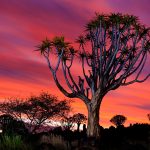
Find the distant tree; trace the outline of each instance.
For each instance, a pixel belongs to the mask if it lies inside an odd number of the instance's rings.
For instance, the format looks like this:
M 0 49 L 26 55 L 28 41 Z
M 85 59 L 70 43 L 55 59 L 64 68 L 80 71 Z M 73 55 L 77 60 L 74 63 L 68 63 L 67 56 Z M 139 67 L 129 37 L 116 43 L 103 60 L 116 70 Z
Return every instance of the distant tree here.
M 73 120 L 73 122 L 77 124 L 77 130 L 79 133 L 79 130 L 81 123 L 86 123 L 84 122 L 88 119 L 87 118 L 84 114 L 78 113 L 76 114 L 75 114 L 72 116 Z
M 12 113 L 16 118 L 17 116 L 18 118 L 18 114 L 21 114 L 21 115 L 19 115 L 19 120 L 21 116 L 22 121 L 23 120 L 27 120 L 27 122 L 26 124 L 30 130 L 30 132 L 35 133 L 40 127 L 40 126 L 44 124 L 48 121 L 51 121 L 48 119 L 54 119 L 62 117 L 70 111 L 70 106 L 68 102 L 69 101 L 64 100 L 60 101 L 57 97 L 44 92 L 37 96 L 32 96 L 25 100 L 25 101 L 17 103 L 16 105 L 15 101 L 16 102 L 14 99 L 14 103 L 10 102 L 11 104 L 10 106 L 9 102 L 0 104 L 1 106 L 5 106 L 5 110 L 4 108 L 2 109 L 6 111 L 9 110 L 8 113 Z M 7 104 L 9 105 L 6 105 Z M 8 107 L 10 108 L 7 108 Z M 24 119 L 23 118 L 24 116 Z
M 68 116 L 63 116 L 63 117 L 61 121 L 62 125 L 65 130 L 69 130 L 73 129 L 73 126 L 74 128 L 76 122 L 77 126 L 77 130 L 78 132 L 81 124 L 82 123 L 84 123 L 87 119 L 87 118 L 84 114 L 78 113 L 76 114 L 72 115 L 74 116 L 70 116 L 66 115 Z
M 115 115 L 115 116 L 111 118 L 110 122 L 112 123 L 117 127 L 118 127 L 124 124 L 127 119 L 125 116 L 121 115 Z
M 63 118 L 61 120 L 61 124 L 63 129 L 65 130 L 69 130 L 73 129 L 74 125 L 73 117 L 71 116 L 66 115 L 68 116 L 63 116 Z
M 77 51 L 69 44 L 71 43 L 65 41 L 64 37 L 56 37 L 51 40 L 47 39 L 42 41 L 42 42 L 38 47 L 38 49 L 47 62 L 49 69 L 58 88 L 64 95 L 70 98 L 78 98 L 82 100 L 85 104 L 88 110 L 87 136 L 99 138 L 100 137 L 99 118 L 99 112 L 102 101 L 104 97 L 109 91 L 114 90 L 122 86 L 126 86 L 137 82 L 138 83 L 144 82 L 150 75 L 149 70 L 146 75 L 146 76 L 141 79 L 140 80 L 140 76 L 143 72 L 144 67 L 147 59 L 149 55 L 150 47 L 150 29 L 141 24 L 136 16 L 126 14 L 125 15 L 118 13 L 112 13 L 108 15 L 104 14 L 100 14 L 96 13 L 96 15 L 92 20 L 87 23 L 86 27 L 85 34 L 80 36 L 76 41 L 79 43 L 79 50 Z M 72 72 L 73 64 L 77 62 L 75 58 L 79 58 L 81 66 L 81 68 L 78 68 L 78 79 Z M 61 84 L 60 73 L 58 73 L 61 69 L 63 75 L 66 82 L 64 86 Z M 55 63 L 53 64 L 52 58 L 55 54 Z
M 150 113 L 148 114 L 147 115 L 147 116 L 150 122 Z
M 6 114 L 10 115 L 17 120 L 22 120 L 23 115 L 21 111 L 14 111 L 14 107 L 15 108 L 18 106 L 23 104 L 24 102 L 24 100 L 19 98 L 8 98 L 8 100 L 3 102 L 0 102 L 0 113 L 2 114 Z

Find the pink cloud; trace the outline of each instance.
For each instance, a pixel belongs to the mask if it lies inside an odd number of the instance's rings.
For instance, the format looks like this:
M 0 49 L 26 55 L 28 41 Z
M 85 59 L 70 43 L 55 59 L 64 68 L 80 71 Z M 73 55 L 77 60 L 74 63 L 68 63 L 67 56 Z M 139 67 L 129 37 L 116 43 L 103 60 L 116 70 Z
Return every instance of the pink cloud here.
M 56 94 L 61 97 L 65 97 L 58 90 L 47 67 L 45 60 L 34 51 L 41 40 L 47 36 L 51 38 L 55 35 L 64 35 L 66 39 L 72 42 L 79 35 L 84 31 L 84 25 L 94 16 L 94 12 L 97 11 L 107 13 L 115 11 L 116 12 L 130 13 L 139 16 L 143 24 L 150 25 L 149 16 L 150 11 L 148 7 L 150 3 L 149 0 L 138 1 L 130 0 L 122 0 L 121 2 L 118 0 L 79 0 L 74 1 L 66 0 L 44 0 L 36 0 L 36 2 L 28 0 L 17 1 L 15 0 L 6 0 L 0 2 L 0 18 L 1 22 L 0 27 L 0 100 L 1 99 L 11 96 L 28 96 L 32 93 L 37 93 L 43 90 L 49 91 L 54 94 Z M 101 110 L 101 124 L 106 126 L 110 125 L 109 120 L 113 115 L 121 113 L 127 116 L 129 119 L 128 123 L 142 120 L 146 122 L 146 114 L 149 108 L 145 107 L 149 102 L 150 92 L 149 88 L 150 80 L 142 84 L 137 84 L 130 86 L 121 88 L 115 91 L 110 92 L 104 99 Z M 80 100 L 77 100 L 73 105 L 75 113 L 79 111 L 86 114 L 87 112 L 85 106 Z M 76 77 L 78 75 L 80 62 L 74 65 L 73 73 Z M 64 85 L 64 80 L 61 81 Z M 148 72 L 149 68 L 145 71 Z

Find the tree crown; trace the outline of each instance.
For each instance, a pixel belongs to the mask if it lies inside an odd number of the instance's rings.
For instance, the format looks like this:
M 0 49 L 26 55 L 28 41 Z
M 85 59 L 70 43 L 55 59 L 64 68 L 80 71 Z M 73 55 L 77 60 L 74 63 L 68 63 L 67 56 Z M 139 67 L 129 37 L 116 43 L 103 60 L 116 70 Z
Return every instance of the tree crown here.
M 150 29 L 140 23 L 138 17 L 131 15 L 118 13 L 106 14 L 102 14 L 96 13 L 95 17 L 90 21 L 86 24 L 86 28 L 85 33 L 77 38 L 76 40 L 79 44 L 79 49 L 75 50 L 70 44 L 69 42 L 66 42 L 64 37 L 56 37 L 52 40 L 47 39 L 41 43 L 38 47 L 38 49 L 45 58 L 52 73 L 57 86 L 63 94 L 69 97 L 74 98 L 74 97 L 82 99 L 85 103 L 89 103 L 96 93 L 101 97 L 111 90 L 114 90 L 121 86 L 128 85 L 137 82 L 144 82 L 150 75 L 149 74 L 141 80 L 139 75 L 143 72 L 150 49 Z M 78 75 L 78 80 L 75 80 L 71 70 L 73 64 L 76 56 L 80 58 L 81 64 L 82 75 Z M 66 83 L 69 88 L 69 91 L 64 88 L 60 83 L 57 76 L 57 72 L 60 67 L 61 66 L 65 79 Z M 57 55 L 57 59 L 55 67 L 52 64 L 51 59 L 52 55 L 51 54 L 53 50 Z M 98 96 L 97 99 L 101 99 Z

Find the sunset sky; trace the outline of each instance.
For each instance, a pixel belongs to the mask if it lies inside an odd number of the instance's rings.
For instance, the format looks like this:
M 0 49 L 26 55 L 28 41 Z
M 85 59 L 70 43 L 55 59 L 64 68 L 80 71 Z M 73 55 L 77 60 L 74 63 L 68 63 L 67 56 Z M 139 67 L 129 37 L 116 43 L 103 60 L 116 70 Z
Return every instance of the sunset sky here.
M 56 35 L 64 35 L 68 41 L 74 42 L 77 36 L 83 32 L 85 24 L 93 17 L 95 12 L 101 12 L 105 13 L 114 12 L 119 12 L 132 14 L 138 16 L 143 24 L 150 27 L 150 0 L 2 0 L 0 2 L 0 100 L 4 100 L 10 97 L 27 97 L 33 94 L 37 94 L 42 91 L 47 91 L 52 94 L 56 95 L 60 98 L 66 98 L 59 91 L 56 86 L 49 71 L 45 60 L 35 50 L 40 41 L 46 37 L 52 38 Z M 111 125 L 109 121 L 111 117 L 117 114 L 125 115 L 128 119 L 126 125 L 137 122 L 144 123 L 148 123 L 147 113 L 150 113 L 150 78 L 147 81 L 141 84 L 134 84 L 126 87 L 122 87 L 106 95 L 102 103 L 101 111 L 100 115 L 101 119 L 101 125 L 107 127 Z M 73 105 L 73 112 L 87 113 L 85 106 L 80 100 L 76 99 Z M 150 59 L 149 64 L 150 66 Z

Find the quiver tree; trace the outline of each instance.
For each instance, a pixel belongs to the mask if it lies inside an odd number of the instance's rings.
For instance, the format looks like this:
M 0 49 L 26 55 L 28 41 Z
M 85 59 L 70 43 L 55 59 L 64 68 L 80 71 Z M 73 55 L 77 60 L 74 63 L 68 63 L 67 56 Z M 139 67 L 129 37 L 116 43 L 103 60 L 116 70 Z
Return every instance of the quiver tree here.
M 73 122 L 77 124 L 77 131 L 79 132 L 80 127 L 81 123 L 85 123 L 87 119 L 87 118 L 84 114 L 78 113 L 76 114 L 75 114 L 72 116 L 73 120 Z
M 87 107 L 88 111 L 88 116 L 87 135 L 90 137 L 94 137 L 99 138 L 100 134 L 99 123 L 99 111 L 101 103 L 103 98 L 109 91 L 117 89 L 121 86 L 125 86 L 137 82 L 141 83 L 146 80 L 150 75 L 149 73 L 141 79 L 139 77 L 142 72 L 148 56 L 150 48 L 150 35 L 149 28 L 147 28 L 143 25 L 140 24 L 137 17 L 130 15 L 115 14 L 105 15 L 97 14 L 86 26 L 86 32 L 75 41 L 79 43 L 79 50 L 77 51 L 67 42 L 65 41 L 64 37 L 56 37 L 51 40 L 47 39 L 43 41 L 38 47 L 38 49 L 47 61 L 50 70 L 53 76 L 54 81 L 61 92 L 66 96 L 70 98 L 78 98 L 82 100 Z M 73 64 L 76 63 L 76 58 L 79 58 L 81 66 L 82 71 L 82 75 L 78 71 L 79 75 L 77 80 L 71 71 Z M 62 70 L 66 83 L 67 84 L 63 86 L 60 82 L 58 72 Z M 53 55 L 57 55 L 56 64 L 52 62 Z
M 124 125 L 124 124 L 127 119 L 125 116 L 121 115 L 115 115 L 115 116 L 111 118 L 110 122 L 112 123 L 117 127 Z

